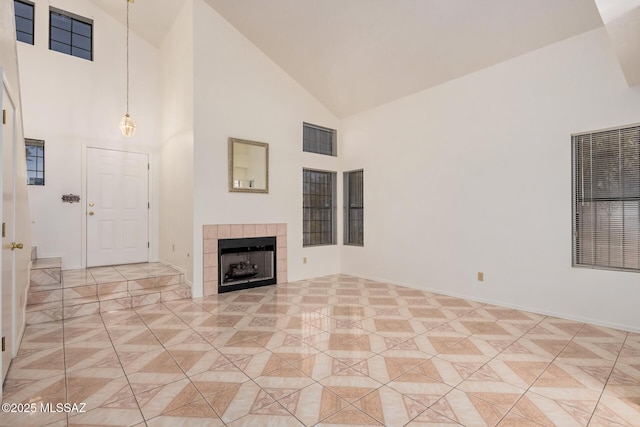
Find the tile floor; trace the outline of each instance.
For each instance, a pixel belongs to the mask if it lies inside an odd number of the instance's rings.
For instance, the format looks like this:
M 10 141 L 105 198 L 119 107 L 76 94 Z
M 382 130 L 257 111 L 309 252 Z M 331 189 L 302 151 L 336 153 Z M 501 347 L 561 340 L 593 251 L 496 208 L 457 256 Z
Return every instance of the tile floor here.
M 433 426 L 640 426 L 640 335 L 340 275 L 189 300 L 163 302 L 142 307 L 29 326 L 4 386 L 4 402 L 86 403 L 85 413 L 0 413 L 0 426 L 54 425 L 201 426 L 298 426 L 302 425 Z

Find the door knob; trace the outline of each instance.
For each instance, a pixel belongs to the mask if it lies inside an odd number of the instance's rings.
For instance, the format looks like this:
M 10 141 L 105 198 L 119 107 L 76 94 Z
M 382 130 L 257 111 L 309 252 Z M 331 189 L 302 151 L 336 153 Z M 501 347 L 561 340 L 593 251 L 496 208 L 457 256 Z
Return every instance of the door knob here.
M 23 245 L 22 243 L 18 243 L 12 242 L 10 247 L 12 251 L 13 250 L 18 249 L 23 249 Z
M 90 207 L 93 207 L 94 205 L 93 201 L 92 203 L 91 201 L 89 204 Z
M 92 212 L 91 210 L 88 214 L 89 216 L 93 216 L 94 214 L 93 210 Z

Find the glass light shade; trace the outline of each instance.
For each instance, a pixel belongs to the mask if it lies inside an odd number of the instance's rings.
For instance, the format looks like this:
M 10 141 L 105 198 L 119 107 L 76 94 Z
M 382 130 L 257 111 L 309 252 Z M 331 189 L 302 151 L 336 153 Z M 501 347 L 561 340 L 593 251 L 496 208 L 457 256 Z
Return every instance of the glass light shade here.
M 136 126 L 133 120 L 127 112 L 124 117 L 122 119 L 119 126 L 123 136 L 130 137 L 134 135 L 135 134 Z

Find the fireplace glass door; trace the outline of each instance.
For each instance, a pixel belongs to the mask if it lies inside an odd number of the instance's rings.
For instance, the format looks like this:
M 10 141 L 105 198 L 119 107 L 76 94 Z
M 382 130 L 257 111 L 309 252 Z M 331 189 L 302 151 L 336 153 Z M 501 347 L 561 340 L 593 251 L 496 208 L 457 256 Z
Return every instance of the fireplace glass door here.
M 275 238 L 261 238 L 227 239 L 219 240 L 219 292 L 224 292 L 261 286 L 276 283 L 275 264 L 276 257 L 275 246 Z

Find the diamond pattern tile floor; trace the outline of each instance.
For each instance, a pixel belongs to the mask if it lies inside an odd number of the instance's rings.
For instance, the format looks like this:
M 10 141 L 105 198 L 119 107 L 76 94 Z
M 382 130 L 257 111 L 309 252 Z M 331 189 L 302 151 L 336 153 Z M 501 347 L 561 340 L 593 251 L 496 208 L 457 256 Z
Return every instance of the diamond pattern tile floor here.
M 200 299 L 171 301 L 28 326 L 17 357 L 13 360 L 3 389 L 3 403 L 34 403 L 38 410 L 34 413 L 0 413 L 0 426 L 74 426 L 78 425 L 129 426 L 314 426 L 640 426 L 640 335 L 342 275 L 338 275 L 218 295 Z M 93 270 L 93 276 L 108 281 L 141 280 L 148 272 L 140 266 Z M 39 404 L 85 403 L 84 412 L 42 412 Z M 87 276 L 69 272 L 64 280 L 76 280 L 78 288 L 88 282 Z M 162 266 L 149 266 L 153 273 L 163 273 Z

